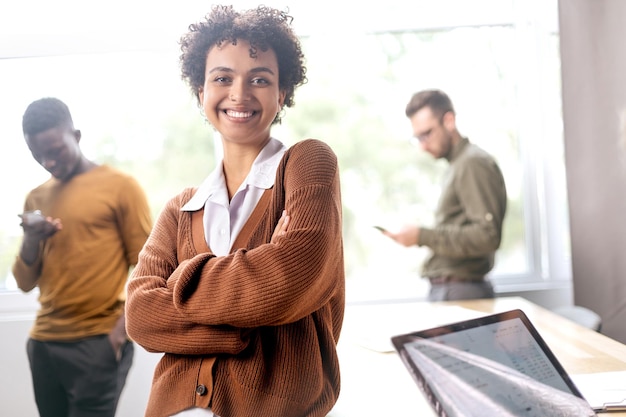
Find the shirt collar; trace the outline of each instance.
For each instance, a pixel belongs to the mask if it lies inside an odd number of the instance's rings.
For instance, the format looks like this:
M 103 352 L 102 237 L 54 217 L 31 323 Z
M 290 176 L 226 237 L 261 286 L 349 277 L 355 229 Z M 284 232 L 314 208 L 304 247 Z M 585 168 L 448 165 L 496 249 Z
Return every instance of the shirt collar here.
M 460 141 L 456 144 L 454 145 L 449 154 L 447 158 L 450 163 L 454 161 L 462 152 L 469 143 L 469 139 L 466 137 L 462 137 Z
M 274 138 L 270 138 L 269 142 L 263 148 L 253 163 L 249 173 L 241 187 L 252 186 L 259 188 L 268 189 L 274 185 L 276 170 L 287 148 L 283 143 Z M 219 190 L 225 187 L 225 181 L 223 173 L 223 160 L 216 167 L 203 182 L 196 191 L 192 197 L 181 209 L 181 211 L 196 211 L 202 209 L 209 198 Z

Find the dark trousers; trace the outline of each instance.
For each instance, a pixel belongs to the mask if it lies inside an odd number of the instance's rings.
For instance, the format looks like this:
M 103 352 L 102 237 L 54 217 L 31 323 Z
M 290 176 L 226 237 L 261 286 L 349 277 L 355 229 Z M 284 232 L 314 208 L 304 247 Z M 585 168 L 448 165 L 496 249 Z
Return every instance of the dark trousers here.
M 45 342 L 28 339 L 27 348 L 36 402 L 41 417 L 113 417 L 133 359 L 134 347 L 130 341 L 123 346 L 121 360 L 117 360 L 112 346 L 106 334 L 87 338 L 73 342 Z

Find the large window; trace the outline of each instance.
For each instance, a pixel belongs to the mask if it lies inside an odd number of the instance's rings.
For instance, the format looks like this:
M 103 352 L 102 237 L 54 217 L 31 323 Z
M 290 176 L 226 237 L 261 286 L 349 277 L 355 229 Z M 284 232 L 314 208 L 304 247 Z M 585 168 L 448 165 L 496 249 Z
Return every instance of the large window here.
M 296 107 L 287 110 L 283 123 L 274 130 L 274 135 L 288 144 L 311 136 L 330 143 L 340 159 L 344 212 L 344 232 L 349 301 L 422 297 L 427 288 L 418 271 L 429 250 L 422 248 L 403 248 L 384 237 L 371 226 L 397 227 L 408 222 L 432 223 L 444 162 L 434 161 L 410 143 L 410 126 L 403 109 L 412 93 L 423 88 L 440 88 L 449 93 L 456 106 L 458 130 L 498 158 L 509 190 L 509 208 L 505 222 L 504 239 L 492 277 L 499 289 L 545 286 L 570 281 L 567 215 L 561 129 L 558 39 L 555 24 L 556 4 L 552 1 L 456 1 L 391 3 L 383 9 L 342 7 L 320 8 L 294 2 L 289 8 L 303 39 L 309 82 L 296 92 Z M 178 5 L 176 23 L 179 31 L 140 27 L 141 32 L 133 32 L 130 24 L 117 31 L 103 28 L 104 33 L 89 32 L 90 42 L 80 45 L 73 34 L 57 34 L 57 41 L 41 45 L 42 35 L 17 37 L 28 53 L 11 53 L 0 43 L 0 83 L 0 110 L 4 116 L 0 129 L 6 148 L 0 155 L 0 174 L 5 180 L 4 204 L 0 208 L 0 289 L 16 290 L 9 270 L 21 237 L 18 216 L 26 192 L 46 178 L 46 172 L 33 161 L 23 141 L 21 131 L 21 116 L 28 103 L 43 96 L 55 96 L 67 102 L 73 112 L 75 126 L 83 131 L 82 148 L 89 157 L 99 162 L 112 164 L 135 175 L 145 187 L 156 216 L 166 199 L 184 186 L 199 184 L 216 163 L 212 130 L 203 121 L 197 106 L 179 77 L 177 39 L 187 24 L 203 15 L 205 5 L 189 1 L 190 7 L 185 14 Z

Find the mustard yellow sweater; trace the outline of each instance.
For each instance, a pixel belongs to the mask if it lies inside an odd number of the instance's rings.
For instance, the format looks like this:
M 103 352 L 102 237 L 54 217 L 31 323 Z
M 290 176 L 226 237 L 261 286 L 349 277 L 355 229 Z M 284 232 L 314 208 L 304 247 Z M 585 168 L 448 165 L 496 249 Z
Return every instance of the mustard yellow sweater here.
M 340 188 L 336 157 L 328 146 L 318 140 L 306 140 L 295 145 L 286 152 L 278 169 L 274 187 L 266 192 L 236 240 L 231 254 L 219 258 L 212 254 L 203 235 L 202 212 L 191 213 L 179 210 L 193 195 L 193 189 L 185 190 L 169 202 L 158 219 L 129 282 L 126 310 L 127 329 L 131 338 L 151 352 L 165 352 L 156 369 L 146 416 L 165 417 L 191 407 L 210 407 L 220 417 L 321 417 L 326 415 L 336 402 L 340 387 L 340 374 L 336 346 L 342 325 L 345 301 Z M 268 243 L 284 208 L 290 216 L 289 231 L 275 243 Z
M 13 266 L 13 273 L 20 288 L 26 292 L 34 288 L 27 283 L 36 282 L 40 292 L 39 298 L 40 306 L 31 334 L 32 338 L 43 341 L 67 341 L 110 332 L 123 310 L 126 284 L 130 266 L 136 264 L 139 252 L 146 240 L 151 228 L 151 215 L 144 192 L 133 178 L 108 166 L 99 166 L 66 182 L 52 178 L 30 192 L 25 200 L 25 210 L 41 210 L 44 215 L 61 219 L 63 228 L 44 243 L 40 258 L 31 266 L 25 264 L 18 254 Z

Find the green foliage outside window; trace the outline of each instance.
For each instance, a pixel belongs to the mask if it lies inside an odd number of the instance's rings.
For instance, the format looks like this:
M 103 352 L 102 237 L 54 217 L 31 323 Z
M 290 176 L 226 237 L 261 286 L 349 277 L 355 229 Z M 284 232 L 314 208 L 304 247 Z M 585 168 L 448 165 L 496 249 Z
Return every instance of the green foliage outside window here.
M 522 168 L 517 129 L 516 86 L 517 69 L 512 58 L 513 28 L 487 27 L 428 32 L 353 34 L 340 40 L 320 36 L 302 39 L 310 80 L 295 93 L 296 106 L 287 110 L 282 125 L 275 126 L 274 135 L 288 145 L 305 138 L 313 137 L 329 143 L 339 157 L 344 208 L 344 231 L 347 278 L 357 284 L 369 274 L 400 288 L 403 280 L 418 280 L 421 262 L 428 252 L 422 249 L 403 250 L 386 240 L 372 228 L 374 224 L 389 226 L 403 222 L 429 222 L 437 202 L 441 175 L 447 164 L 434 160 L 409 143 L 410 127 L 403 108 L 413 92 L 423 88 L 441 88 L 449 93 L 456 107 L 460 131 L 495 155 L 503 168 L 510 198 L 502 248 L 498 255 L 501 273 L 524 273 L 527 267 Z M 102 87 L 100 101 L 114 101 L 125 107 L 107 109 L 107 121 L 95 129 L 81 126 L 90 158 L 116 166 L 134 175 L 146 189 L 155 217 L 169 198 L 187 186 L 198 186 L 215 166 L 216 154 L 213 130 L 203 118 L 194 99 L 177 75 L 176 54 L 150 55 L 146 59 L 139 54 L 105 57 L 115 69 L 115 59 L 124 60 L 133 71 L 108 74 L 109 88 L 118 88 L 107 97 L 107 85 Z M 0 231 L 0 271 L 8 271 L 17 250 L 18 236 Z M 90 79 L 101 78 L 92 73 L 102 66 L 97 56 L 75 57 L 76 79 L 81 72 L 91 73 Z M 93 96 L 73 93 L 73 102 L 89 103 Z M 159 114 L 147 116 L 139 111 L 146 103 Z M 78 125 L 88 110 L 79 110 L 74 116 Z M 10 195 L 21 204 L 24 194 Z M 153 76 L 145 81 L 143 75 L 150 71 Z M 0 289 L 4 278 L 0 274 Z

